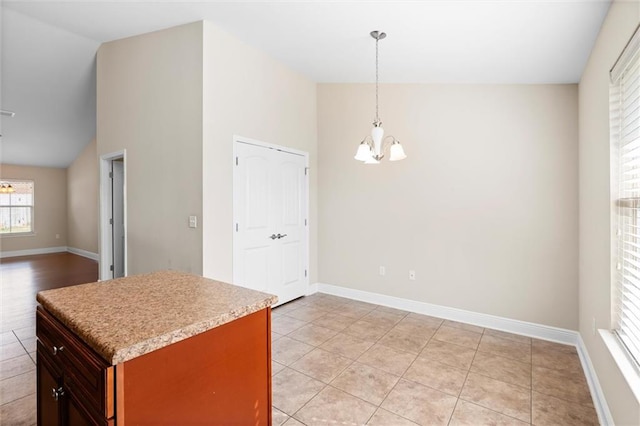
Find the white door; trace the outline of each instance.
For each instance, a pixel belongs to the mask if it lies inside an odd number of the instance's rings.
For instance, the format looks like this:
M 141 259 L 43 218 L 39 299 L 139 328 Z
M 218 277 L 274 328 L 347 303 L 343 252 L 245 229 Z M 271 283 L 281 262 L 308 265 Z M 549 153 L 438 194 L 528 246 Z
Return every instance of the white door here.
M 308 280 L 307 263 L 308 243 L 307 228 L 307 192 L 306 155 L 284 151 L 279 149 L 240 142 L 236 142 L 235 149 L 236 156 L 234 174 L 234 217 L 233 272 L 235 284 L 274 294 L 279 297 L 279 305 L 305 294 Z

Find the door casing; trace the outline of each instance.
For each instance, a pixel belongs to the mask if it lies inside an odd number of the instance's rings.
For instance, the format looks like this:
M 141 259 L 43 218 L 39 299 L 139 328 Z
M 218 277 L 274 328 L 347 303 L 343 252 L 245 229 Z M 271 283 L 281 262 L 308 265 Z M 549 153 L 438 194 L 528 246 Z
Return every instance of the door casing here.
M 124 228 L 124 276 L 128 276 L 127 247 L 127 187 L 126 182 L 127 171 L 126 150 L 122 150 L 116 152 L 100 155 L 100 168 L 99 221 L 99 246 L 100 250 L 99 257 L 99 278 L 101 281 L 111 279 L 112 275 L 111 266 L 113 262 L 112 228 L 110 222 L 112 215 L 112 202 L 111 179 L 109 175 L 112 161 L 121 159 L 124 167 L 123 188 L 122 187 L 124 216 L 123 218 Z

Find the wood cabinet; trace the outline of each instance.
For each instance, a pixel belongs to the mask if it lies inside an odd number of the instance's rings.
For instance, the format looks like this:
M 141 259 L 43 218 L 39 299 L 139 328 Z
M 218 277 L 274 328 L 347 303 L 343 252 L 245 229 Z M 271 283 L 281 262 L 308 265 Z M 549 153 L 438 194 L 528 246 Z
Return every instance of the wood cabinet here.
M 39 307 L 36 314 L 37 354 L 37 383 L 38 425 L 115 425 L 114 416 L 115 412 L 114 401 L 114 367 L 109 364 L 45 310 Z
M 45 309 L 39 307 L 37 311 L 37 383 L 38 425 L 82 425 L 199 424 L 271 425 L 271 387 L 270 308 L 263 309 L 225 324 L 114 366 L 107 362 Z
M 61 416 L 60 401 L 54 392 L 59 392 L 62 384 L 62 375 L 58 368 L 51 364 L 45 356 L 38 355 L 37 380 L 38 396 L 37 394 L 38 406 L 38 424 L 44 426 L 53 426 L 60 424 Z M 39 348 L 38 353 L 43 352 Z

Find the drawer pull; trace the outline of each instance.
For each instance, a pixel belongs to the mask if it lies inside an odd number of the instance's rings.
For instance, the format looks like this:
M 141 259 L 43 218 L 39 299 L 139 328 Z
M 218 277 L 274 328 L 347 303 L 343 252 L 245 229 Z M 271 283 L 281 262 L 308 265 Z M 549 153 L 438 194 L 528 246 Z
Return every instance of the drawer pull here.
M 63 396 L 64 394 L 64 389 L 61 387 L 57 388 L 52 388 L 52 398 L 56 401 L 58 401 L 60 396 Z
M 64 346 L 58 346 L 60 347 L 53 346 L 52 351 L 52 352 L 54 356 L 57 355 L 58 352 L 62 352 L 64 348 Z

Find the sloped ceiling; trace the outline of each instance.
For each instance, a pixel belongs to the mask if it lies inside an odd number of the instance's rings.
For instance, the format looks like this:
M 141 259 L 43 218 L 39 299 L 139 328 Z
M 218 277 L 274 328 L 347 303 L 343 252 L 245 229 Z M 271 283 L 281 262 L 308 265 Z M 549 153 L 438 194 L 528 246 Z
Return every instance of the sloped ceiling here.
M 2 62 L 1 67 L 1 108 L 17 112 L 14 118 L 2 117 L 0 161 L 4 163 L 61 167 L 67 167 L 95 134 L 95 54 L 100 43 L 198 20 L 207 19 L 249 44 L 265 51 L 291 68 L 318 82 L 374 82 L 374 44 L 368 32 L 379 29 L 389 34 L 380 44 L 380 83 L 502 84 L 577 83 L 609 7 L 610 1 L 588 0 L 347 1 L 296 1 L 183 2 L 147 1 L 136 2 L 114 1 L 4 1 L 1 7 Z

